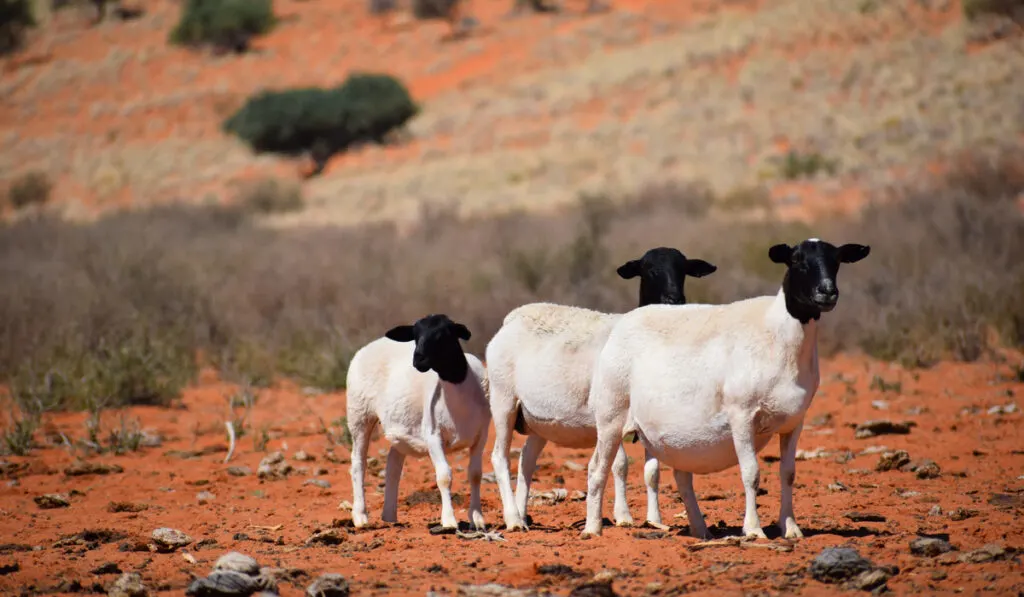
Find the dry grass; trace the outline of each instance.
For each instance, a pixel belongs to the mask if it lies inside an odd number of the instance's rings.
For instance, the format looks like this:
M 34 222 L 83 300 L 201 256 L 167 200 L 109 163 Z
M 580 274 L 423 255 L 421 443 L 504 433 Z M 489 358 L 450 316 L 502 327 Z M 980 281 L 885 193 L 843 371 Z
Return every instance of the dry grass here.
M 403 234 L 392 225 L 274 230 L 259 225 L 246 208 L 170 206 L 142 212 L 122 213 L 78 225 L 41 215 L 5 225 L 0 236 L 0 371 L 25 409 L 110 407 L 134 403 L 166 403 L 195 375 L 197 354 L 229 375 L 261 385 L 283 374 L 325 389 L 342 387 L 348 358 L 357 347 L 395 324 L 442 311 L 467 324 L 474 334 L 468 348 L 479 355 L 509 309 L 536 299 L 622 312 L 635 304 L 636 288 L 615 276 L 614 267 L 656 245 L 670 245 L 720 266 L 716 275 L 687 284 L 691 301 L 722 302 L 776 290 L 783 272 L 765 255 L 770 244 L 818 236 L 838 242 L 855 241 L 872 245 L 872 257 L 842 272 L 843 305 L 826 319 L 823 350 L 862 349 L 883 357 L 924 366 L 945 355 L 968 360 L 986 355 L 997 343 L 1024 345 L 1024 263 L 1024 221 L 1014 199 L 1024 188 L 1024 161 L 1019 150 L 990 161 L 977 156 L 951 176 L 917 189 L 899 190 L 899 200 L 878 203 L 859 219 L 823 221 L 814 226 L 773 221 L 729 221 L 708 208 L 714 201 L 703 187 L 655 184 L 637 196 L 617 201 L 590 195 L 552 218 L 522 213 L 462 221 L 444 210 L 425 211 L 418 226 Z

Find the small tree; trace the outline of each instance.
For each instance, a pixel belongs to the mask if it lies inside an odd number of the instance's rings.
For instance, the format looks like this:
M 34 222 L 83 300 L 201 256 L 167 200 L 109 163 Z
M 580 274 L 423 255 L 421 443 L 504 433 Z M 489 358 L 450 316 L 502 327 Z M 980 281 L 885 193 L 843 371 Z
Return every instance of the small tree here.
M 183 6 L 181 19 L 170 35 L 170 42 L 177 44 L 195 46 L 209 44 L 219 51 L 234 51 L 240 53 L 247 50 L 252 37 L 264 34 L 271 30 L 276 23 L 272 8 L 272 0 L 188 0 Z
M 0 0 L 0 54 L 5 54 L 13 51 L 21 47 L 26 30 L 37 25 L 32 10 L 30 0 Z
M 276 152 L 288 154 L 310 152 L 320 173 L 331 155 L 363 142 L 383 142 L 388 133 L 402 126 L 420 111 L 403 84 L 390 75 L 355 73 L 339 86 L 331 89 L 303 88 L 280 91 L 265 91 L 250 98 L 242 108 L 223 124 L 224 131 L 235 135 L 247 142 L 257 152 Z

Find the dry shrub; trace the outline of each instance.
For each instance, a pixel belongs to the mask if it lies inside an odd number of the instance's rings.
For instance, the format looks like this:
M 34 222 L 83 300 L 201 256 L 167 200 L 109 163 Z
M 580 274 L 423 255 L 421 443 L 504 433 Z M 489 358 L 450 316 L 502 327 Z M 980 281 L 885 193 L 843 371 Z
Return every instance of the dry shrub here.
M 467 348 L 480 356 L 508 310 L 529 301 L 544 300 L 622 312 L 637 304 L 637 284 L 619 279 L 614 268 L 656 246 L 671 246 L 720 266 L 715 275 L 686 283 L 690 302 L 723 302 L 778 290 L 784 270 L 766 257 L 769 245 L 820 236 L 836 243 L 855 241 L 872 245 L 870 258 L 841 270 L 842 305 L 824 318 L 823 351 L 860 348 L 885 358 L 925 365 L 944 355 L 968 360 L 987 354 L 994 334 L 1004 343 L 1024 345 L 1024 264 L 1024 224 L 1014 199 L 1024 187 L 1019 153 L 994 161 L 977 160 L 927 188 L 903 191 L 899 201 L 879 203 L 857 220 L 827 220 L 815 226 L 771 221 L 732 221 L 709 211 L 707 192 L 698 186 L 659 185 L 619 202 L 592 196 L 555 215 L 515 214 L 461 221 L 448 210 L 425 211 L 421 226 L 402 235 L 388 223 L 354 228 L 270 229 L 249 218 L 247 208 L 170 206 L 143 212 L 117 214 L 83 226 L 39 215 L 0 227 L 0 376 L 17 382 L 20 398 L 41 408 L 78 407 L 97 388 L 112 403 L 165 402 L 195 371 L 194 355 L 203 354 L 226 373 L 253 383 L 266 383 L 283 374 L 325 389 L 342 387 L 349 358 L 356 348 L 393 326 L 439 311 L 467 324 L 474 335 Z
M 275 178 L 264 178 L 253 181 L 247 181 L 242 184 L 238 194 L 237 202 L 247 209 L 257 213 L 267 214 L 292 212 L 301 210 L 304 205 L 301 186 L 298 182 L 282 180 Z
M 46 173 L 39 171 L 32 171 L 16 177 L 10 184 L 7 193 L 7 202 L 13 209 L 20 209 L 31 205 L 48 203 L 53 184 Z

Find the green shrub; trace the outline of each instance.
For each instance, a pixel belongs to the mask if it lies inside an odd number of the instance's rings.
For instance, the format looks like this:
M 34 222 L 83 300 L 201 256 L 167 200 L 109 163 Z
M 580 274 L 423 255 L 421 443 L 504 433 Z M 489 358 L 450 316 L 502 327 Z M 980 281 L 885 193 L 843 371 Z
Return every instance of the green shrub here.
M 52 182 L 44 172 L 34 171 L 18 176 L 10 185 L 7 195 L 7 201 L 15 210 L 34 204 L 44 204 L 49 200 L 52 187 Z
M 271 0 L 187 0 L 183 7 L 180 21 L 171 32 L 170 41 L 176 44 L 194 46 L 209 44 L 219 49 L 232 50 L 239 52 L 246 51 L 250 38 L 267 33 L 276 23 Z
M 37 25 L 30 0 L 0 0 L 0 54 L 5 54 L 20 48 L 24 40 L 24 35 L 27 29 Z
M 382 143 L 387 135 L 417 114 L 419 109 L 402 83 L 389 75 L 356 73 L 339 86 L 330 89 L 304 88 L 279 91 L 265 91 L 249 98 L 245 105 L 224 123 L 223 130 L 242 139 L 257 152 L 276 152 L 288 154 L 311 152 L 320 170 L 331 155 L 363 142 Z

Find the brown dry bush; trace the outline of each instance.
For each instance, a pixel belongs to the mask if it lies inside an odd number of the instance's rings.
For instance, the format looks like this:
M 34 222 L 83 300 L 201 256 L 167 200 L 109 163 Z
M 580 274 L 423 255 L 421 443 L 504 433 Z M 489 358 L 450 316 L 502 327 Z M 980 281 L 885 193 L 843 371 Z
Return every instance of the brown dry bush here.
M 824 318 L 823 352 L 859 348 L 881 357 L 925 365 L 944 355 L 970 360 L 988 353 L 995 333 L 1003 343 L 1024 345 L 1024 264 L 1024 222 L 1014 199 L 1024 186 L 1019 152 L 994 162 L 978 161 L 925 188 L 901 191 L 899 200 L 876 204 L 859 219 L 827 220 L 815 226 L 771 221 L 737 221 L 732 210 L 716 215 L 702 186 L 658 185 L 621 202 L 593 196 L 554 216 L 515 213 L 499 217 L 460 220 L 447 210 L 425 210 L 421 225 L 404 234 L 386 223 L 360 228 L 271 229 L 260 225 L 244 207 L 170 207 L 111 216 L 90 224 L 74 224 L 39 215 L 0 227 L 0 371 L 25 406 L 40 409 L 149 402 L 164 403 L 194 376 L 197 353 L 231 376 L 261 384 L 283 374 L 324 389 L 343 387 L 349 357 L 359 346 L 391 327 L 431 312 L 444 312 L 472 329 L 467 348 L 479 356 L 509 310 L 528 301 L 545 300 L 621 312 L 637 304 L 637 284 L 617 278 L 615 267 L 657 245 L 671 246 L 720 266 L 715 275 L 686 283 L 690 302 L 721 302 L 777 291 L 784 270 L 766 257 L 769 245 L 819 236 L 836 243 L 855 241 L 872 245 L 871 257 L 841 271 L 842 306 Z

